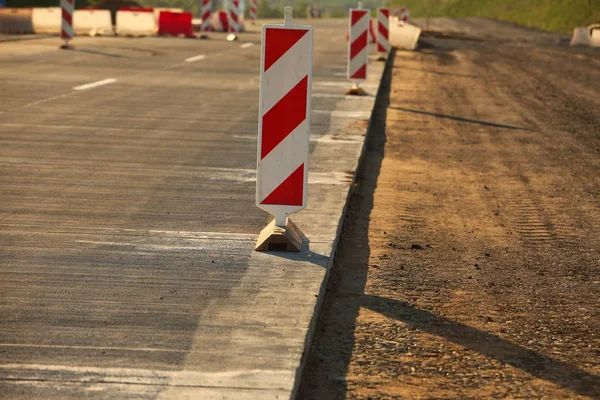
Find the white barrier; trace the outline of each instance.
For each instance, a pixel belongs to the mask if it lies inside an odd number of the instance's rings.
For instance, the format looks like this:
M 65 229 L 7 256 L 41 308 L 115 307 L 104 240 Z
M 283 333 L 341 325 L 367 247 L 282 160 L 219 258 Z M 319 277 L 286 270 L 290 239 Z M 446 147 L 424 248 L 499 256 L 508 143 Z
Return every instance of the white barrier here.
M 113 35 L 113 29 L 110 10 L 76 10 L 73 17 L 74 23 L 74 31 L 76 35 L 88 35 L 92 36 L 101 35 Z
M 397 17 L 391 17 L 390 20 L 389 41 L 392 46 L 399 49 L 412 50 L 416 48 L 421 33 L 421 29 L 408 23 L 405 23 Z
M 600 47 L 600 24 L 589 25 L 588 29 L 590 33 L 590 45 L 593 47 Z
M 589 29 L 584 27 L 582 28 L 575 28 L 573 34 L 572 38 L 570 42 L 570 46 L 587 46 L 591 45 L 591 41 Z
M 15 34 L 25 34 L 34 33 L 32 22 L 32 8 L 0 8 L 0 33 Z
M 61 30 L 61 7 L 49 7 L 47 8 L 33 8 L 32 13 L 32 21 L 34 32 L 40 34 L 40 33 L 51 34 L 60 34 Z
M 154 12 L 146 12 L 128 11 L 118 10 L 116 16 L 116 32 L 118 35 L 135 36 L 147 36 L 154 35 L 158 30 L 158 24 Z

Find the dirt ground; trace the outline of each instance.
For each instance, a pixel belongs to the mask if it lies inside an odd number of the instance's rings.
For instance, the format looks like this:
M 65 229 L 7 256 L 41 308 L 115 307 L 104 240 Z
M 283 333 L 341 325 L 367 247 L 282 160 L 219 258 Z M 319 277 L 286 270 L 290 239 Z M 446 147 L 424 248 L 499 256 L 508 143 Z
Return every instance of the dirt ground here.
M 548 41 L 526 41 L 482 35 L 468 40 L 425 37 L 419 52 L 394 52 L 368 138 L 368 146 L 352 201 L 298 398 L 302 399 L 600 399 L 600 50 L 574 49 Z

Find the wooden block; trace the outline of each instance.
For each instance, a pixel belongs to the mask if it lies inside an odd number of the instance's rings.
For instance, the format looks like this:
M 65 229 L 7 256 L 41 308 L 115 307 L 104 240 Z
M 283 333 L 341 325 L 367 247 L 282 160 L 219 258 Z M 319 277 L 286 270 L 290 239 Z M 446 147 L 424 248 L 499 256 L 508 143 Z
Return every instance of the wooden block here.
M 368 93 L 361 88 L 359 87 L 354 87 L 345 93 L 347 95 L 366 96 L 367 94 Z
M 298 227 L 288 218 L 285 228 L 276 226 L 274 220 L 261 231 L 255 250 L 258 251 L 280 251 L 297 252 L 301 251 L 303 241 L 305 237 Z

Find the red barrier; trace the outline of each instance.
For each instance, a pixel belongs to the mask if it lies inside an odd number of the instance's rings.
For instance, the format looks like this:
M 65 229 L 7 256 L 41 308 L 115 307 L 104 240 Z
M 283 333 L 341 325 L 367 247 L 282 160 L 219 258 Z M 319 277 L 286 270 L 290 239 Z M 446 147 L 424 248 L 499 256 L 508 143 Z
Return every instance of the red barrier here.
M 181 13 L 177 12 L 161 11 L 159 15 L 159 24 L 158 35 L 168 35 L 175 36 L 184 35 L 187 37 L 194 37 L 192 22 L 192 13 Z

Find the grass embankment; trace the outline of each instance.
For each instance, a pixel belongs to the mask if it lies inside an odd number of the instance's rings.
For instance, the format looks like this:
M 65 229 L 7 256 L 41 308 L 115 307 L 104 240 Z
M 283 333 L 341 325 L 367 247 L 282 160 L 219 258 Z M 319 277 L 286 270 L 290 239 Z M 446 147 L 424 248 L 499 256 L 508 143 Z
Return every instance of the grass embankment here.
M 567 33 L 571 33 L 573 28 L 580 26 L 586 26 L 593 23 L 600 23 L 600 0 L 391 0 L 388 5 L 404 5 L 408 7 L 412 17 L 471 17 L 476 16 L 489 17 L 543 30 Z

